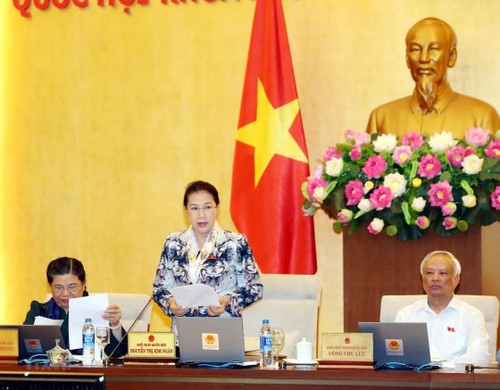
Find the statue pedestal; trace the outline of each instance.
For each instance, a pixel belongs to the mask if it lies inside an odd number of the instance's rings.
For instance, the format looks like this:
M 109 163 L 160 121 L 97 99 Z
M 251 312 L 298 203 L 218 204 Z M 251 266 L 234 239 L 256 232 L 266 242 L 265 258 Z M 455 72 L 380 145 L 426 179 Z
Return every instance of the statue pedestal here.
M 471 227 L 466 233 L 458 233 L 449 237 L 444 237 L 430 231 L 422 238 L 417 240 L 401 241 L 394 237 L 389 237 L 383 233 L 376 236 L 371 234 L 364 228 L 351 235 L 343 234 L 344 310 L 344 332 L 358 332 L 357 321 L 379 321 L 380 301 L 382 296 L 390 294 L 423 294 L 420 273 L 420 263 L 427 253 L 440 249 L 452 252 L 460 262 L 462 267 L 462 277 L 456 293 L 469 294 L 481 294 L 482 290 L 481 281 L 481 229 L 477 227 Z

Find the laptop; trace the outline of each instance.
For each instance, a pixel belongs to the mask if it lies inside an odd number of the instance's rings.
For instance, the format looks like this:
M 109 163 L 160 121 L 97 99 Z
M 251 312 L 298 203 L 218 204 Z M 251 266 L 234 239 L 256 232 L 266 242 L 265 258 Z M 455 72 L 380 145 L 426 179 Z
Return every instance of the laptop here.
M 225 367 L 242 366 L 253 366 L 259 363 L 253 360 L 246 361 L 245 357 L 243 323 L 241 317 L 232 317 L 228 318 L 214 317 L 176 317 L 178 341 L 180 354 L 179 363 L 194 366 Z
M 418 323 L 374 322 L 358 322 L 359 333 L 373 333 L 373 352 L 375 369 L 376 368 L 409 369 L 427 367 L 431 362 L 428 335 L 427 324 L 422 322 Z
M 47 351 L 55 347 L 55 340 L 58 339 L 60 340 L 59 346 L 64 349 L 66 348 L 59 325 L 0 325 L 0 329 L 18 329 L 19 361 L 28 360 L 36 355 L 46 355 L 46 351 Z

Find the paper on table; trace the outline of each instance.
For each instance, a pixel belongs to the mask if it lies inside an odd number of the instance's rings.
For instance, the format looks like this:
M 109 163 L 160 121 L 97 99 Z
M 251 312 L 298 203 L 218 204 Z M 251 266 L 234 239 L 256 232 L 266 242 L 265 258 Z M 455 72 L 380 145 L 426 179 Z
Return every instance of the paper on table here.
M 213 288 L 209 286 L 202 284 L 196 284 L 179 287 L 176 287 L 169 289 L 170 292 L 176 300 L 177 304 L 185 308 L 189 307 L 210 306 L 215 306 L 219 307 L 220 305 L 217 294 Z
M 35 318 L 34 325 L 54 325 L 61 326 L 61 325 L 63 322 L 63 320 L 51 319 L 46 317 L 40 316 L 36 316 Z
M 91 318 L 94 327 L 101 326 L 109 326 L 109 322 L 101 318 L 103 312 L 109 304 L 108 294 L 98 294 L 89 296 L 71 299 L 69 301 L 69 349 L 75 349 L 82 348 L 82 329 L 86 318 Z

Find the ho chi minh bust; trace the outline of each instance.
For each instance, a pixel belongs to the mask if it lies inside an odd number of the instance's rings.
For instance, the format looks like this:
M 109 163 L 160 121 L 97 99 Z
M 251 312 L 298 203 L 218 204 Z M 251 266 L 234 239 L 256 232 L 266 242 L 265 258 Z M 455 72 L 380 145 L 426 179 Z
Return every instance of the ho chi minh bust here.
M 427 135 L 445 130 L 452 132 L 455 138 L 463 138 L 466 131 L 473 127 L 479 127 L 493 134 L 500 129 L 500 118 L 494 107 L 487 103 L 477 99 L 454 92 L 447 81 L 447 67 L 452 68 L 457 60 L 457 40 L 454 30 L 445 22 L 436 18 L 425 18 L 414 25 L 408 32 L 406 36 L 406 62 L 416 86 L 412 95 L 385 104 L 373 110 L 370 116 L 367 128 L 368 133 L 378 132 L 394 134 L 400 136 L 412 131 Z

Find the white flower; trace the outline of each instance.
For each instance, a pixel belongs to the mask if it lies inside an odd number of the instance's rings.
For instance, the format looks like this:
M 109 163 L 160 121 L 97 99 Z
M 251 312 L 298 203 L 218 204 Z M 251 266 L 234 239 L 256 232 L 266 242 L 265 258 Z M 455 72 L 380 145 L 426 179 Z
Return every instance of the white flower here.
M 372 181 L 368 180 L 369 181 L 365 182 L 364 187 L 364 194 L 366 194 L 374 188 L 374 183 Z
M 373 207 L 369 199 L 363 198 L 358 204 L 358 208 L 362 211 L 367 212 L 373 209 Z
M 389 188 L 391 191 L 393 195 L 393 197 L 398 197 L 402 195 L 406 190 L 406 187 L 407 181 L 404 176 L 399 173 L 392 173 L 385 176 L 384 181 L 384 186 Z
M 422 197 L 417 197 L 419 198 L 414 198 L 411 205 L 412 209 L 418 212 L 422 212 L 424 209 L 426 205 L 426 200 Z
M 330 176 L 335 177 L 339 175 L 342 171 L 343 169 L 344 163 L 343 159 L 339 159 L 339 158 L 334 157 L 325 163 L 325 172 Z
M 377 137 L 377 139 L 373 141 L 373 145 L 374 149 L 377 153 L 388 152 L 392 152 L 395 148 L 397 145 L 397 138 L 395 135 L 391 134 L 381 134 L 381 135 Z
M 456 146 L 459 140 L 454 140 L 451 132 L 444 131 L 440 133 L 436 133 L 430 137 L 428 143 L 431 148 L 432 152 L 437 153 L 443 152 L 452 147 Z
M 463 170 L 466 174 L 470 175 L 479 173 L 482 169 L 483 159 L 474 154 L 473 154 L 464 158 L 463 162 L 462 163 Z
M 474 195 L 466 195 L 462 197 L 462 199 L 463 205 L 467 208 L 471 208 L 475 207 L 477 203 L 477 199 L 476 198 Z
M 373 234 L 377 234 L 379 233 L 383 230 L 384 226 L 384 222 L 383 220 L 375 217 L 369 225 L 368 230 Z
M 313 193 L 313 197 L 320 203 L 326 198 L 327 194 L 326 188 L 322 186 L 318 186 L 314 189 Z

